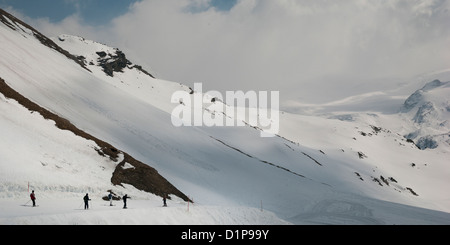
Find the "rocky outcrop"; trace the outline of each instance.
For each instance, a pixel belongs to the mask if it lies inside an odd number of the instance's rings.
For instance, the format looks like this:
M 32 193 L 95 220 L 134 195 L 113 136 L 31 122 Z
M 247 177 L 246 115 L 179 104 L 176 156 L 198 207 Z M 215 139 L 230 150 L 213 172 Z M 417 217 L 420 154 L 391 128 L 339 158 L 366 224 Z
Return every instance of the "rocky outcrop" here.
M 99 65 L 100 66 L 102 67 L 104 72 L 109 76 L 113 77 L 113 73 L 116 72 L 123 72 L 123 69 L 132 64 L 128 59 L 127 61 L 125 54 L 119 50 L 118 51 L 117 49 L 116 54 L 108 54 L 102 51 L 103 52 L 97 52 Z
M 128 67 L 130 69 L 136 69 L 153 78 L 155 78 L 154 76 L 142 68 L 142 66 L 137 65 L 133 65 L 133 63 L 127 59 L 125 54 L 121 51 L 117 49 L 116 48 L 115 54 L 110 54 L 103 51 L 96 52 L 96 53 L 99 57 L 97 61 L 98 61 L 98 65 L 102 67 L 103 71 L 109 76 L 113 77 L 114 76 L 114 72 L 123 72 L 124 69 Z

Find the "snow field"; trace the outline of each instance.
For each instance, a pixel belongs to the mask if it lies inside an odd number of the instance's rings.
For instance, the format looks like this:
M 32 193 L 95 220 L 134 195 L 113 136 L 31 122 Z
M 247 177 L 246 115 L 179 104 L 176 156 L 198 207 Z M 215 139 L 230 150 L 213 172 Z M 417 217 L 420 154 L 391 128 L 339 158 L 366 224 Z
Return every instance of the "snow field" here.
M 265 210 L 262 211 L 256 208 L 225 206 L 207 206 L 192 204 L 188 207 L 186 202 L 167 200 L 168 207 L 162 207 L 162 200 L 155 198 L 151 200 L 139 200 L 129 199 L 127 202 L 127 209 L 123 209 L 123 201 L 114 201 L 113 206 L 109 206 L 109 201 L 104 201 L 94 200 L 90 202 L 90 209 L 84 210 L 82 195 L 77 199 L 72 198 L 64 200 L 37 200 L 38 207 L 22 206 L 22 200 L 0 200 L 1 205 L 0 212 L 0 225 L 58 225 L 250 225 L 254 224 L 269 225 L 289 225 L 290 223 L 279 219 L 272 213 Z

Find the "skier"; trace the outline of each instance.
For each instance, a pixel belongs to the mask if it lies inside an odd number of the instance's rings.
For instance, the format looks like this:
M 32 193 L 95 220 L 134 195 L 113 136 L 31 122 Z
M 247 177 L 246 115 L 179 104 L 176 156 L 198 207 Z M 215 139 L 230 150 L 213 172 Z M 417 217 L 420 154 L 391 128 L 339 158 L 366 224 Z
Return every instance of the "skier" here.
M 89 197 L 87 192 L 83 199 L 85 204 L 84 209 L 89 209 L 89 203 L 88 203 L 91 199 Z
M 163 207 L 167 207 L 166 200 L 166 196 L 164 193 L 163 198 Z
M 127 196 L 127 195 L 126 193 L 123 197 L 124 207 L 122 208 L 127 209 L 127 203 L 126 203 L 128 198 L 131 198 Z
M 111 191 L 108 196 L 110 202 L 110 206 L 113 206 L 112 201 L 113 200 L 112 197 L 113 197 Z
M 33 203 L 33 207 L 37 206 L 36 205 L 35 199 L 36 200 L 35 194 L 33 189 L 32 192 L 30 195 L 30 197 Z

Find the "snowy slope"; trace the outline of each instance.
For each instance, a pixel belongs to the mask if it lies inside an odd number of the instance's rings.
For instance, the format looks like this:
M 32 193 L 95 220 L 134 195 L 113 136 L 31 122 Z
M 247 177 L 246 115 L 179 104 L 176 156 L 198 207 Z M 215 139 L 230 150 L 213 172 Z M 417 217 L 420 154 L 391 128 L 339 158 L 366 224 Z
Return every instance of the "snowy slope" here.
M 243 225 L 258 224 L 267 224 L 276 225 L 289 223 L 278 218 L 271 212 L 262 212 L 256 208 L 238 207 L 198 206 L 194 204 L 188 204 L 179 198 L 172 196 L 167 208 L 161 208 L 161 199 L 156 196 L 136 189 L 130 185 L 116 186 L 111 184 L 111 176 L 119 161 L 113 161 L 108 157 L 100 156 L 97 151 L 100 147 L 94 142 L 75 135 L 71 131 L 57 129 L 54 121 L 45 119 L 38 113 L 30 111 L 14 100 L 6 98 L 0 93 L 0 127 L 2 131 L 0 162 L 0 225 L 39 225 L 43 224 L 62 225 L 106 225 L 142 224 L 155 225 L 185 224 L 189 225 L 212 224 L 210 225 L 224 224 L 228 225 L 233 224 Z M 117 195 L 122 196 L 127 193 L 133 200 L 128 202 L 129 209 L 123 211 L 121 201 L 114 201 L 114 206 L 109 206 L 109 202 L 102 201 L 102 197 L 107 195 L 107 190 L 111 190 Z M 37 196 L 38 208 L 31 208 L 31 202 L 26 198 L 33 189 Z M 89 212 L 83 209 L 82 197 L 89 192 L 91 200 Z
M 108 158 L 102 157 L 94 149 L 99 147 L 93 141 L 89 141 L 73 134 L 69 131 L 62 131 L 55 127 L 54 121 L 46 120 L 38 113 L 32 113 L 20 105 L 16 101 L 7 99 L 0 93 L 1 118 L 0 123 L 2 130 L 2 153 L 0 157 L 1 170 L 1 198 L 21 198 L 28 190 L 28 186 L 30 182 L 30 189 L 35 189 L 39 193 L 45 192 L 46 196 L 55 198 L 55 192 L 61 192 L 69 194 L 91 192 L 101 193 L 109 189 L 115 189 L 109 181 L 117 163 Z M 89 176 L 89 178 L 80 178 L 80 176 Z
M 0 24 L 1 53 L 0 64 L 0 76 L 13 88 L 29 99 L 68 120 L 81 129 L 115 146 L 156 169 L 174 185 L 194 200 L 197 207 L 203 207 L 210 215 L 197 223 L 233 223 L 230 217 L 211 222 L 211 216 L 224 217 L 220 210 L 224 207 L 233 207 L 229 213 L 237 219 L 234 223 L 283 223 L 279 218 L 296 224 L 445 224 L 450 220 L 450 201 L 443 186 L 448 186 L 449 172 L 446 162 L 448 152 L 421 151 L 399 134 L 388 127 L 393 120 L 384 115 L 360 114 L 351 120 L 281 113 L 281 130 L 277 138 L 260 138 L 260 131 L 251 127 L 173 127 L 170 113 L 177 105 L 170 102 L 171 95 L 178 90 L 190 92 L 190 88 L 180 84 L 156 79 L 124 58 L 118 50 L 78 37 L 62 35 L 52 40 L 80 60 L 84 67 L 53 49 L 43 45 L 24 28 L 15 30 Z M 42 222 L 64 223 L 65 219 L 82 219 L 76 214 L 45 211 Z M 34 223 L 36 219 L 8 217 L 7 212 L 19 213 L 8 206 L 1 211 L 4 223 Z M 105 72 L 104 61 L 116 58 L 126 63 L 117 71 Z M 8 204 L 22 194 L 11 195 L 7 181 L 3 202 Z M 157 202 L 154 197 L 140 192 L 137 198 Z M 170 224 L 193 222 L 172 217 Z M 137 217 L 122 223 L 146 223 Z M 153 211 L 140 206 L 142 212 L 150 215 Z M 28 144 L 18 142 L 17 146 L 27 150 Z M 29 160 L 42 157 L 38 154 L 30 156 Z M 139 192 L 128 185 L 126 191 Z M 96 191 L 104 193 L 107 184 Z M 56 193 L 55 197 L 70 195 L 66 193 Z M 174 203 L 185 208 L 185 202 Z M 16 179 L 16 186 L 25 181 Z M 244 213 L 254 214 L 246 219 Z M 78 162 L 76 154 L 71 162 Z M 257 213 L 261 207 L 267 212 Z M 102 217 L 98 223 L 107 222 Z M 77 184 L 76 190 L 84 189 Z M 88 219 L 85 223 L 96 222 Z

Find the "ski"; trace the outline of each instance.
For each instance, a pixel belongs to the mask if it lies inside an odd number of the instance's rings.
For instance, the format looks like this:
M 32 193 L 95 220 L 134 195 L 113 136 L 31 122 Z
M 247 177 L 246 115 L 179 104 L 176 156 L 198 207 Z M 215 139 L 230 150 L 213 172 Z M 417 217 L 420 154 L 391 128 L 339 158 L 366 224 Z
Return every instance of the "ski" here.
M 39 207 L 39 205 L 34 205 L 36 206 L 30 205 L 21 205 L 19 206 L 28 207 Z

